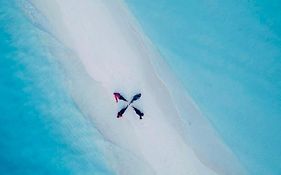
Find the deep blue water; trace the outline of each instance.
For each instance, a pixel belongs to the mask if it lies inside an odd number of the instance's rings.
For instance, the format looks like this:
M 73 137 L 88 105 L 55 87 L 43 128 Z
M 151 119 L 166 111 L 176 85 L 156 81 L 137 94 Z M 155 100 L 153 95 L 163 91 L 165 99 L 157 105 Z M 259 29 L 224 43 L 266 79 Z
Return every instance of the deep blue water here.
M 231 148 L 251 175 L 281 175 L 281 170 L 281 12 L 281 0 L 267 0 L 189 0 L 168 0 L 164 1 L 158 0 L 125 0 L 148 36 L 159 49 L 171 67 L 187 89 L 202 111 L 218 131 L 227 145 Z
M 49 36 L 32 24 L 17 5 L 17 1 L 0 0 L 0 113 L 0 175 L 13 175 L 64 174 L 112 174 L 111 170 L 104 164 L 104 160 L 98 148 L 93 140 L 97 141 L 102 139 L 88 121 L 86 121 L 71 99 L 60 82 L 64 78 L 63 72 L 45 46 Z M 45 38 L 44 43 L 41 38 Z

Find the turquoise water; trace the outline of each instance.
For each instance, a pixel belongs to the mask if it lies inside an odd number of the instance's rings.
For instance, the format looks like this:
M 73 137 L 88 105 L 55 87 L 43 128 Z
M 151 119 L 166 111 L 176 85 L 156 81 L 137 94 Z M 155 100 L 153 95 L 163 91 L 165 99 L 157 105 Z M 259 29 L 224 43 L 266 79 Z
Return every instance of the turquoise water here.
M 281 106 L 281 12 L 281 1 L 239 1 L 199 0 L 195 1 L 173 0 L 162 1 L 158 0 L 125 0 L 143 27 L 145 31 L 160 50 L 171 67 L 195 100 L 205 115 L 219 132 L 225 142 L 235 153 L 251 175 L 281 175 Z M 91 174 L 113 174 L 110 168 L 106 165 L 97 142 L 103 142 L 102 138 L 87 120 L 86 121 L 60 82 L 64 79 L 64 74 L 56 60 L 49 52 L 46 45 L 52 43 L 51 36 L 39 27 L 31 23 L 16 4 L 17 0 L 0 0 L 0 137 L 0 174 L 8 174 L 12 175 L 23 174 Z
M 59 65 L 48 51 L 46 45 L 50 36 L 33 25 L 25 16 L 21 10 L 20 6 L 16 6 L 18 1 L 14 1 L 0 0 L 0 98 L 0 137 L 0 174 L 18 175 L 47 174 L 112 174 L 111 170 L 105 165 L 103 157 L 97 145 L 93 140 L 102 142 L 102 138 L 86 119 L 82 115 L 65 90 L 63 86 L 60 82 L 64 77 Z
M 194 99 L 204 114 L 211 122 L 218 131 L 227 145 L 231 148 L 251 175 L 281 175 L 281 170 L 281 89 L 281 0 L 267 1 L 263 0 L 251 1 L 242 0 L 238 1 L 208 0 L 169 0 L 165 1 L 155 0 L 125 0 L 145 31 L 164 56 L 166 60 Z

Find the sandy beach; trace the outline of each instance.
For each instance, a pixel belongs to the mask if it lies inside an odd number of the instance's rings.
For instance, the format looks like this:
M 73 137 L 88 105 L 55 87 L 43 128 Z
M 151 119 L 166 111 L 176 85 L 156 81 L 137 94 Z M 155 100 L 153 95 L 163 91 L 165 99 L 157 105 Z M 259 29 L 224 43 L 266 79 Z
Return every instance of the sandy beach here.
M 59 44 L 59 49 L 50 48 L 64 70 L 66 75 L 65 84 L 75 103 L 86 118 L 92 121 L 93 126 L 97 128 L 107 144 L 102 148 L 108 164 L 117 174 L 138 174 L 215 175 L 240 175 L 245 173 L 239 162 L 231 151 L 222 141 L 210 124 L 201 113 L 188 94 L 181 86 L 157 50 L 146 36 L 126 6 L 123 1 L 97 0 L 83 0 L 79 1 L 71 0 L 32 0 L 31 2 L 37 10 L 41 12 L 46 19 L 43 26 L 49 26 L 48 31 Z M 142 93 L 142 97 L 134 105 L 144 112 L 144 119 L 140 120 L 130 106 L 122 118 L 117 119 L 116 114 L 125 103 L 116 103 L 112 94 L 117 91 L 129 99 L 136 93 Z

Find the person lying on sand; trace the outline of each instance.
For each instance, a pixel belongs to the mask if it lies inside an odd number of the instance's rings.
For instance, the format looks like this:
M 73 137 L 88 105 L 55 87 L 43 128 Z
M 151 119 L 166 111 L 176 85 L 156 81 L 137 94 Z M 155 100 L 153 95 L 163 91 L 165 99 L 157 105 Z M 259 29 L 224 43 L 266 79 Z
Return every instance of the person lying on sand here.
M 144 115 L 144 113 L 143 113 L 138 109 L 133 106 L 132 107 L 136 113 L 140 118 L 140 119 L 144 119 L 142 118 Z
M 118 118 L 122 117 L 124 113 L 128 107 L 128 104 L 127 106 L 121 109 L 117 114 L 117 118 Z
M 128 102 L 120 93 L 115 92 L 114 94 L 113 92 L 116 102 L 117 104 L 118 102 L 118 100 L 122 100 Z
M 140 98 L 141 97 L 141 93 L 134 95 L 130 103 L 129 104 L 129 105 Z

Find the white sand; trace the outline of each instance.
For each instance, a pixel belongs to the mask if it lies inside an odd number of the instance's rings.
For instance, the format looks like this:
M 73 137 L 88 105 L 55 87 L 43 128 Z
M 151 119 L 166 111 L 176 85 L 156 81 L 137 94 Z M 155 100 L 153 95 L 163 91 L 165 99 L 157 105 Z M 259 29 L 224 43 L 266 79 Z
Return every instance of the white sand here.
M 52 50 L 60 61 L 67 75 L 66 85 L 69 89 L 78 108 L 83 112 L 85 116 L 92 120 L 94 125 L 104 137 L 108 144 L 104 144 L 104 154 L 108 161 L 108 165 L 118 174 L 129 174 L 190 175 L 210 175 L 217 174 L 234 175 L 243 174 L 239 163 L 228 148 L 221 142 L 212 128 L 200 113 L 192 101 L 170 72 L 167 66 L 140 29 L 122 1 L 116 0 L 32 0 L 33 5 L 46 17 L 52 33 L 64 47 L 56 50 Z M 116 114 L 120 107 L 115 103 L 112 93 L 117 90 L 130 99 L 136 92 L 141 92 L 143 96 L 135 103 L 145 114 L 144 119 L 140 121 L 131 108 L 125 114 L 123 118 L 117 119 Z

